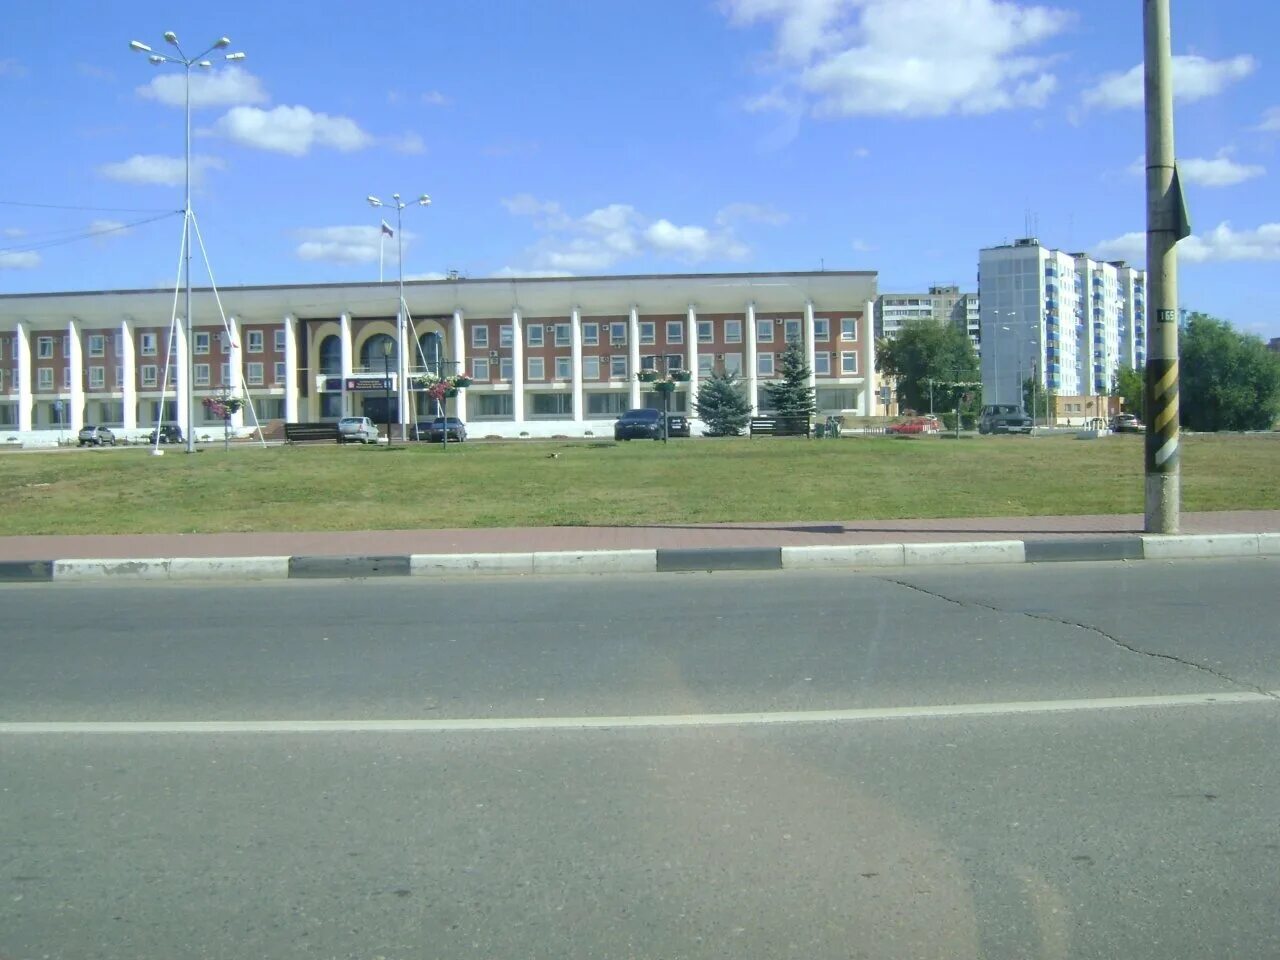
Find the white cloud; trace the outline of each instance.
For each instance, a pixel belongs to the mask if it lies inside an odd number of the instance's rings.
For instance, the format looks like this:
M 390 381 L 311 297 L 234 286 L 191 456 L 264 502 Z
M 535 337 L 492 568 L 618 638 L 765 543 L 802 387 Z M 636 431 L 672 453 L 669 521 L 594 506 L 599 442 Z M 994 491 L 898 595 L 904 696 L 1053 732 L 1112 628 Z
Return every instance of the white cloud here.
M 504 266 L 490 275 L 495 278 L 528 279 L 551 278 L 560 278 L 573 276 L 571 272 L 557 270 L 528 268 L 523 268 L 508 266 Z
M 215 131 L 240 145 L 296 156 L 303 156 L 314 146 L 330 147 L 345 152 L 359 150 L 371 145 L 375 140 L 349 118 L 314 112 L 304 106 L 281 105 L 269 110 L 247 106 L 236 106 L 218 120 L 214 127 Z
M 387 137 L 385 141 L 390 148 L 399 153 L 410 155 L 420 155 L 426 153 L 426 146 L 421 136 L 411 131 L 398 136 Z
M 872 252 L 878 249 L 876 246 L 870 244 L 859 238 L 855 238 L 851 244 L 853 251 L 861 253 Z
M 800 105 L 794 100 L 777 91 L 771 91 L 746 99 L 743 104 L 744 109 L 748 112 L 754 113 L 774 111 L 785 112 L 793 112 L 799 109 Z
M 420 98 L 422 104 L 429 106 L 445 106 L 451 103 L 450 98 L 440 92 L 435 90 L 423 92 Z
M 1196 55 L 1177 55 L 1172 58 L 1173 87 L 1175 99 L 1182 102 L 1191 102 L 1216 95 L 1232 84 L 1250 75 L 1256 68 L 1256 61 L 1250 55 L 1241 55 L 1225 60 L 1215 61 Z M 1084 105 L 1112 109 L 1142 107 L 1144 100 L 1144 65 L 1140 63 L 1127 71 L 1108 75 L 1083 94 Z
M 678 226 L 665 219 L 659 219 L 645 230 L 645 239 L 655 252 L 695 262 L 717 257 L 739 260 L 748 254 L 747 248 L 725 233 L 714 234 L 706 228 L 694 225 Z
M 24 77 L 28 74 L 28 70 L 22 63 L 15 59 L 11 58 L 0 59 L 0 76 L 8 76 L 18 78 Z
M 25 229 L 18 227 L 7 227 L 1 231 L 5 237 L 18 238 L 25 236 L 27 232 Z
M 190 76 L 191 92 L 191 104 L 193 108 L 246 105 L 265 103 L 270 99 L 258 78 L 243 68 L 232 66 L 206 73 L 193 70 Z M 184 106 L 186 77 L 177 71 L 159 74 L 146 84 L 135 89 L 138 95 L 171 106 Z
M 88 226 L 88 231 L 92 236 L 95 243 L 101 245 L 106 243 L 113 239 L 132 232 L 131 228 L 119 221 L 107 219 L 94 219 Z
M 1258 261 L 1280 261 L 1280 223 L 1266 223 L 1253 230 L 1235 230 L 1225 221 L 1208 232 L 1189 237 L 1179 242 L 1177 248 L 1179 259 L 1187 263 Z M 1146 246 L 1146 233 L 1132 232 L 1095 245 L 1096 254 L 1105 259 L 1123 259 L 1138 263 L 1145 262 Z
M 736 202 L 727 205 L 716 214 L 716 224 L 723 226 L 729 226 L 741 222 L 752 222 L 775 226 L 787 223 L 791 219 L 788 214 L 770 206 L 744 202 Z
M 1211 188 L 1233 186 L 1266 174 L 1265 168 L 1259 165 L 1237 163 L 1228 156 L 1228 151 L 1224 150 L 1215 158 L 1186 158 L 1177 160 L 1177 164 L 1181 179 L 1184 183 Z M 1145 158 L 1139 157 L 1129 168 L 1131 173 L 1138 175 L 1145 175 Z
M 177 186 L 183 184 L 185 175 L 183 158 L 158 155 L 134 155 L 127 160 L 103 165 L 98 168 L 99 174 L 109 179 L 131 183 Z M 224 163 L 216 157 L 196 156 L 191 161 L 192 182 L 198 182 L 207 170 L 223 169 Z
M 1042 107 L 1058 83 L 1044 59 L 1026 51 L 1065 30 L 1074 17 L 1070 12 L 1040 5 L 1025 5 L 1009 0 L 723 0 L 733 23 L 777 22 L 776 54 L 787 75 L 787 85 L 809 99 L 818 115 L 875 115 L 938 116 L 955 113 L 980 114 L 1020 107 Z M 747 101 L 748 110 L 786 109 L 792 98 L 779 89 Z
M 864 147 L 856 147 L 852 152 L 853 157 L 859 159 L 865 159 L 871 155 L 871 149 Z
M 1260 132 L 1280 132 L 1280 107 L 1273 107 L 1265 110 L 1261 123 L 1254 129 Z
M 39 253 L 31 251 L 21 252 L 0 252 L 0 270 L 7 269 L 33 269 L 39 267 L 42 261 Z
M 448 279 L 448 275 L 444 273 L 433 271 L 426 271 L 428 272 L 413 274 L 405 274 L 404 280 L 408 281 L 438 281 Z
M 389 237 L 384 246 L 380 244 L 381 230 L 379 226 L 356 225 L 300 229 L 298 234 L 302 241 L 294 251 L 301 260 L 349 264 L 377 262 L 381 245 L 384 250 L 384 263 L 395 264 L 398 244 Z M 403 245 L 407 248 L 416 235 L 405 230 L 402 236 Z

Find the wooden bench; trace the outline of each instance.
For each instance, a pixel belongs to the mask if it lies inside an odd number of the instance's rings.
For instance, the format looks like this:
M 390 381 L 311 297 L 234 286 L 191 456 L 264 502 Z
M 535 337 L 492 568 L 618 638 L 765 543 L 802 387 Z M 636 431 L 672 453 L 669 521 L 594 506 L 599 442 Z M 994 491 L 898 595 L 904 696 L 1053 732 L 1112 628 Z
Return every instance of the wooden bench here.
M 285 443 L 324 442 L 336 443 L 339 437 L 337 424 L 333 422 L 312 422 L 308 423 L 284 423 Z
M 808 417 L 800 416 L 751 418 L 749 425 L 749 433 L 752 438 L 757 435 L 772 436 L 810 436 L 811 424 Z

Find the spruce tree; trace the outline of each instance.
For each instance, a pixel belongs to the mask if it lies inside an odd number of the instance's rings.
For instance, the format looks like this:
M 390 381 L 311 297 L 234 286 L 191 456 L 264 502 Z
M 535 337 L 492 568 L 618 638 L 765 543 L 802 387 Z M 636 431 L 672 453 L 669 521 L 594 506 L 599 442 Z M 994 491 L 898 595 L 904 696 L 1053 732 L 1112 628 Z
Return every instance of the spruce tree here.
M 792 341 L 782 354 L 779 361 L 780 371 L 782 378 L 780 382 L 766 384 L 766 393 L 770 406 L 779 416 L 812 417 L 816 411 L 814 391 L 809 385 L 810 370 L 806 366 L 804 353 L 799 342 Z
M 716 371 L 700 383 L 695 406 L 698 417 L 708 426 L 708 436 L 739 436 L 746 425 L 750 414 L 750 405 L 745 395 L 742 384 L 737 376 Z

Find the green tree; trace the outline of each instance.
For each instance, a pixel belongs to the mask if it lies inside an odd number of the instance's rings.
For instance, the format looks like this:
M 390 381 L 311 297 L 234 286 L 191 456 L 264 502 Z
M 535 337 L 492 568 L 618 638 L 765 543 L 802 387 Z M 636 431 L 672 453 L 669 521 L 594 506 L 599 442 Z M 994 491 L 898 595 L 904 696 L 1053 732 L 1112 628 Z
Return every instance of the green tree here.
M 1196 431 L 1271 429 L 1280 411 L 1280 355 L 1270 352 L 1259 337 L 1238 332 L 1228 322 L 1200 313 L 1192 313 L 1180 345 L 1180 412 L 1182 425 Z
M 1145 371 L 1126 366 L 1121 366 L 1116 374 L 1111 395 L 1121 398 L 1123 408 L 1126 413 L 1131 413 L 1145 420 L 1144 386 L 1145 382 Z
M 1055 392 L 1042 386 L 1033 378 L 1029 377 L 1023 380 L 1023 391 L 1024 409 L 1034 419 L 1037 424 L 1051 425 L 1056 419 L 1057 407 L 1057 397 Z
M 750 404 L 745 394 L 743 384 L 736 375 L 717 371 L 700 382 L 695 407 L 698 416 L 708 426 L 708 436 L 739 436 L 747 423 L 750 415 Z
M 811 417 L 816 411 L 814 391 L 809 385 L 810 370 L 806 367 L 803 349 L 798 342 L 791 342 L 781 356 L 779 362 L 782 381 L 766 384 L 765 391 L 770 406 L 779 416 L 802 416 Z
M 958 385 L 981 380 L 977 358 L 972 344 L 964 332 L 952 324 L 932 319 L 923 319 L 906 322 L 895 339 L 880 341 L 877 345 L 877 370 L 884 376 L 895 380 L 899 409 L 928 410 L 931 385 L 934 410 L 953 410 L 958 406 L 961 395 L 972 392 L 974 388 Z

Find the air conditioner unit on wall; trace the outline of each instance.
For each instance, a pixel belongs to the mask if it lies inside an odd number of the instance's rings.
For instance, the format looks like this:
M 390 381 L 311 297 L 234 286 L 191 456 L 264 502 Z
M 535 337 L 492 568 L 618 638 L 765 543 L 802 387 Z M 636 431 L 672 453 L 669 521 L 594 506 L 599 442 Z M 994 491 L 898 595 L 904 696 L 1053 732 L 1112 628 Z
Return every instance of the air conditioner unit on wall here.
M 489 358 L 497 358 L 499 354 L 497 350 L 489 350 Z

